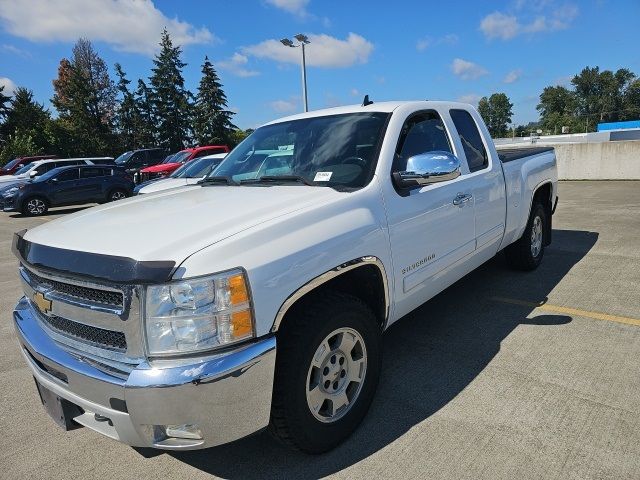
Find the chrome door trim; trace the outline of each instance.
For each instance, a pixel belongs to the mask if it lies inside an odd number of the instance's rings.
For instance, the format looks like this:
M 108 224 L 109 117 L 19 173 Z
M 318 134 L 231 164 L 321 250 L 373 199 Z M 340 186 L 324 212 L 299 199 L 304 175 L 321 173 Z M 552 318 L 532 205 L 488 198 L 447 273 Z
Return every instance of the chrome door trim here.
M 390 301 L 388 285 L 388 281 L 385 268 L 381 260 L 374 256 L 363 256 L 340 265 L 316 277 L 301 287 L 286 299 L 278 311 L 270 332 L 277 332 L 284 317 L 287 312 L 292 305 L 306 294 L 323 284 L 334 278 L 351 270 L 367 265 L 372 265 L 378 268 L 382 277 L 385 299 L 385 313 L 383 321 L 383 328 L 386 328 L 387 322 L 389 317 Z

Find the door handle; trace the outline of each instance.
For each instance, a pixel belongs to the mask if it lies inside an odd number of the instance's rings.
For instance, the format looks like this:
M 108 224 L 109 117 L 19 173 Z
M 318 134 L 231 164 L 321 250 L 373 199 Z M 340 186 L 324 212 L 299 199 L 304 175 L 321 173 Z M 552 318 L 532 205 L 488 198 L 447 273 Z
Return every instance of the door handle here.
M 469 194 L 458 193 L 456 197 L 455 197 L 453 201 L 453 205 L 463 205 L 463 204 L 468 202 L 473 199 L 473 195 Z

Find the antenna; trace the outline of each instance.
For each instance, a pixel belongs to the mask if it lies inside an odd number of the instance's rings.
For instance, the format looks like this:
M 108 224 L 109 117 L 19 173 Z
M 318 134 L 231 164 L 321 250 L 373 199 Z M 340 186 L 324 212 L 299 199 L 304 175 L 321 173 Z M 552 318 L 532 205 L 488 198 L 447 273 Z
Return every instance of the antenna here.
M 374 102 L 369 99 L 369 94 L 365 95 L 363 101 L 362 106 L 365 107 L 374 103 Z

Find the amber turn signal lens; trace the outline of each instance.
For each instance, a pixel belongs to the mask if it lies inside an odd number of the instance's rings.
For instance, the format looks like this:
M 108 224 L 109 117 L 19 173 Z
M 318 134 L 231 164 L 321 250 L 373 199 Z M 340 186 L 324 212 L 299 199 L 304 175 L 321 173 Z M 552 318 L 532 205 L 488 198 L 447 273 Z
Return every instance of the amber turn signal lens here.
M 244 310 L 242 311 L 232 313 L 231 324 L 231 331 L 232 335 L 235 339 L 244 337 L 252 335 L 252 323 L 251 314 L 249 310 Z
M 235 275 L 229 278 L 229 286 L 230 292 L 231 304 L 235 306 L 249 301 L 249 298 L 245 282 L 243 275 Z

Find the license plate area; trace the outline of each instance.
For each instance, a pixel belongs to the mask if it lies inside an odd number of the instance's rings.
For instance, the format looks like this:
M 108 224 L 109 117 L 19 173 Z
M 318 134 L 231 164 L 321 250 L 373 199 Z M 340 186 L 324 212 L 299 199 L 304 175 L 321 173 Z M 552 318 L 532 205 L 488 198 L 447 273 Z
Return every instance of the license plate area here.
M 58 426 L 65 430 L 70 430 L 81 427 L 73 419 L 84 413 L 80 407 L 65 399 L 60 397 L 56 394 L 43 386 L 34 378 L 40 398 L 45 410 Z

